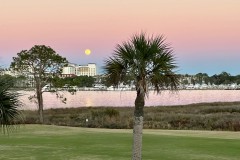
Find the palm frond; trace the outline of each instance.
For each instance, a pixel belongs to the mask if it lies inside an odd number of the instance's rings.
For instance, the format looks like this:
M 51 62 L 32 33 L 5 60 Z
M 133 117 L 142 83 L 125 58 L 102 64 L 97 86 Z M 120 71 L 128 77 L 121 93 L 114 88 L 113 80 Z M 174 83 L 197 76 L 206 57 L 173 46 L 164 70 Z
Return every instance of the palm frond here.
M 0 79 L 0 130 L 2 130 L 5 134 L 5 132 L 9 132 L 12 127 L 14 126 L 15 122 L 16 119 L 20 117 L 21 114 L 19 110 L 22 104 L 21 103 L 18 98 L 19 97 L 19 93 L 9 91 L 10 87 L 12 87 L 12 83 L 3 79 Z
M 112 85 L 116 86 L 121 82 L 122 82 L 124 78 L 126 75 L 126 67 L 123 62 L 124 61 L 120 61 L 122 60 L 116 58 L 112 58 L 110 57 L 109 59 L 105 61 L 105 65 L 106 64 L 104 69 L 107 71 L 106 78 L 107 76 L 107 82 Z
M 112 57 L 108 58 L 105 62 L 105 69 L 108 78 L 112 84 L 116 84 L 120 82 L 128 75 L 135 77 L 135 81 L 136 89 L 140 88 L 144 89 L 146 95 L 148 91 L 148 85 L 152 85 L 158 93 L 163 89 L 168 88 L 172 90 L 176 90 L 179 83 L 179 77 L 175 73 L 176 69 L 178 68 L 175 62 L 175 58 L 173 54 L 173 50 L 169 44 L 165 43 L 165 39 L 163 35 L 157 36 L 147 37 L 145 33 L 139 33 L 141 34 L 136 34 L 127 42 L 123 42 L 120 46 L 120 44 L 117 45 Z

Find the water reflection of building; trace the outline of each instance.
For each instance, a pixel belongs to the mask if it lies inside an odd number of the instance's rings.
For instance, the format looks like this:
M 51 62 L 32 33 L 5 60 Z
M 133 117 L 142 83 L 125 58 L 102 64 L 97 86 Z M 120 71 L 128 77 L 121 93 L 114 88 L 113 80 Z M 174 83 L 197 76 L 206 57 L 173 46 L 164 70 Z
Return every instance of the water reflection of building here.
M 85 105 L 87 107 L 95 106 L 94 105 L 93 101 L 92 103 L 92 98 L 88 97 L 86 97 L 85 102 L 84 106 Z

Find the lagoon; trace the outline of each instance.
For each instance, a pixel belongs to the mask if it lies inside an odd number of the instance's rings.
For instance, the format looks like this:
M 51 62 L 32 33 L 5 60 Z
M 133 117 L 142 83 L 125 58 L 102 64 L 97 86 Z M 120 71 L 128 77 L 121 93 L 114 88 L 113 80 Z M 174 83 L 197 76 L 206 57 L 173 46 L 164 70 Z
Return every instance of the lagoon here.
M 67 99 L 66 103 L 62 103 L 61 99 L 57 98 L 56 93 L 48 92 L 43 92 L 44 105 L 44 109 L 55 108 L 60 108 L 83 107 L 96 107 L 103 106 L 126 107 L 124 106 L 132 107 L 134 106 L 134 102 L 136 95 L 136 91 L 78 91 L 73 95 L 68 92 L 59 92 L 63 97 Z M 168 91 L 164 91 L 159 94 L 157 94 L 151 90 L 145 104 L 147 106 L 162 106 L 181 105 L 197 103 L 225 102 L 233 102 L 240 101 L 240 90 L 180 90 L 180 91 L 172 93 Z M 28 97 L 35 94 L 33 91 L 21 91 L 22 95 L 20 98 L 24 105 L 23 108 L 25 110 L 36 110 L 38 106 L 34 103 L 29 101 Z

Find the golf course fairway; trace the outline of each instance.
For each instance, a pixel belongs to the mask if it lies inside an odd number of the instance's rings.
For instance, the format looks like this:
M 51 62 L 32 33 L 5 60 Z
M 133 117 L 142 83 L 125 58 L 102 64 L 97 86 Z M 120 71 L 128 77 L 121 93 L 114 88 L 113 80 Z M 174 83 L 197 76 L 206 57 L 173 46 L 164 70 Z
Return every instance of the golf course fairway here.
M 50 125 L 22 125 L 8 135 L 0 133 L 0 159 L 3 160 L 55 160 L 127 160 L 131 159 L 132 139 L 132 130 L 122 129 L 102 129 L 88 128 L 66 127 Z M 142 155 L 144 160 L 240 160 L 240 132 L 208 131 L 197 131 L 175 130 L 146 130 L 143 131 L 143 151 Z

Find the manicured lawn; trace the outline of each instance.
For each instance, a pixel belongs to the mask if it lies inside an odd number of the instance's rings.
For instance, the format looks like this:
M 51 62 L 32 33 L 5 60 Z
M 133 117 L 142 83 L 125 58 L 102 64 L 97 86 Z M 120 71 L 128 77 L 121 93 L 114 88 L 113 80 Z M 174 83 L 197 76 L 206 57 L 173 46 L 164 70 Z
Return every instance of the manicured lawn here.
M 132 130 L 121 130 L 99 129 L 80 128 L 39 125 L 26 125 L 20 127 L 18 130 L 8 136 L 0 134 L 0 159 L 7 160 L 13 159 L 28 160 L 43 160 L 47 159 L 52 160 L 104 160 L 126 160 L 131 159 L 132 137 Z M 144 130 L 143 147 L 143 159 L 146 160 L 222 160 L 240 160 L 240 133 L 236 132 L 186 131 L 156 130 Z

